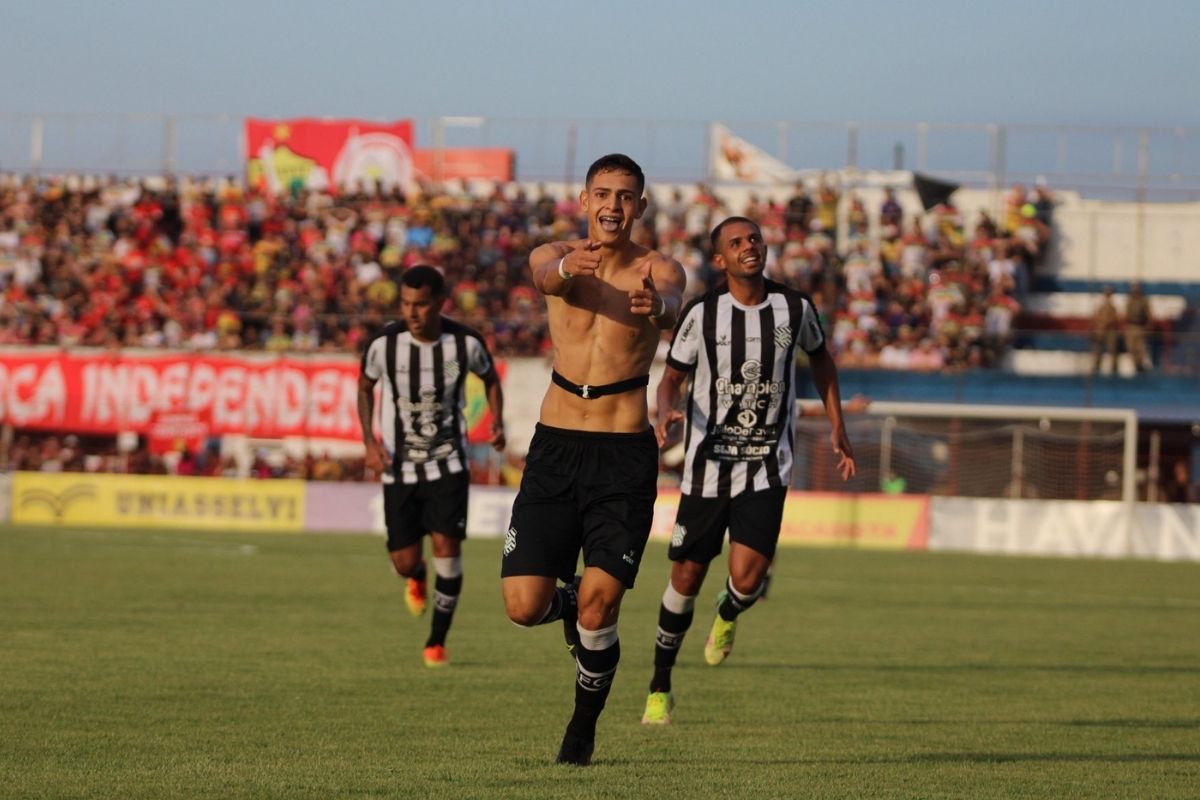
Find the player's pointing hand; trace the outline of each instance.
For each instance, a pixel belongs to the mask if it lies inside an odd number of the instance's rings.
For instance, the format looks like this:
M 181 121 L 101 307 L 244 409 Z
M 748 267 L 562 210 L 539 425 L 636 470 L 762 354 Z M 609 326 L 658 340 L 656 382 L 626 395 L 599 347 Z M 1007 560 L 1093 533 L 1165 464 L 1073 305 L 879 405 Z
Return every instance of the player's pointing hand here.
M 589 239 L 576 243 L 573 247 L 563 258 L 560 265 L 562 273 L 570 277 L 594 275 L 600 265 L 601 257 L 599 244 Z
M 642 287 L 629 292 L 631 314 L 646 316 L 659 316 L 665 311 L 665 302 L 657 292 L 651 271 L 651 267 L 648 262 L 642 269 Z

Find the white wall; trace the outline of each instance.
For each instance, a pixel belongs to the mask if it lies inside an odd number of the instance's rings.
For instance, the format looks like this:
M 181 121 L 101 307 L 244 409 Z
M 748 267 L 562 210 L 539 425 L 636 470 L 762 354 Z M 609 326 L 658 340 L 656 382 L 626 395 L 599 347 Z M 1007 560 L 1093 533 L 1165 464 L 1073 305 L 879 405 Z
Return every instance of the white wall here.
M 1173 561 L 1200 561 L 1200 505 L 1136 504 L 1132 509 L 1118 501 L 1056 501 L 933 497 L 931 503 L 929 549 L 1016 555 L 1119 558 L 1132 557 Z
M 1151 281 L 1200 282 L 1200 204 L 1146 204 L 1140 208 L 1137 203 L 1115 203 L 1064 198 L 1065 202 L 1055 210 L 1055 225 L 1058 242 L 1054 259 L 1046 266 L 1060 277 L 1076 280 L 1113 281 L 1136 279 Z

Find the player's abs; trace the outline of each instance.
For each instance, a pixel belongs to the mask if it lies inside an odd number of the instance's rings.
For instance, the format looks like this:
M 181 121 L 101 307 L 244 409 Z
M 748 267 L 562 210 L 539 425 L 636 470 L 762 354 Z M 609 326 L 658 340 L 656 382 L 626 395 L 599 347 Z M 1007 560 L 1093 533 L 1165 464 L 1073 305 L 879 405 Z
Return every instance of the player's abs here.
M 591 325 L 581 326 L 577 316 L 553 332 L 555 347 L 555 371 L 569 382 L 581 387 L 578 394 L 553 383 L 549 386 L 541 408 L 541 422 L 555 427 L 589 431 L 620 432 L 640 432 L 648 427 L 646 385 L 597 397 L 590 387 L 604 387 L 648 374 L 657 339 L 657 332 L 640 320 L 633 326 L 600 317 L 590 320 Z

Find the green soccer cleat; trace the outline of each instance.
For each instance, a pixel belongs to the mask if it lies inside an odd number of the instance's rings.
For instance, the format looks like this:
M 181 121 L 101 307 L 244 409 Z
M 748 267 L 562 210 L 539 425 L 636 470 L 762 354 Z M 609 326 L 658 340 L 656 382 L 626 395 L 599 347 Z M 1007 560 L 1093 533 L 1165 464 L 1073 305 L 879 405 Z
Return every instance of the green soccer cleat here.
M 648 696 L 644 713 L 641 722 L 645 725 L 666 725 L 671 723 L 671 712 L 675 704 L 673 693 L 665 692 L 651 692 Z
M 733 647 L 736 629 L 736 620 L 727 622 L 717 613 L 705 644 L 704 655 L 706 663 L 713 666 L 719 665 L 729 656 Z M 717 596 L 718 609 L 724 601 L 727 593 L 723 589 Z

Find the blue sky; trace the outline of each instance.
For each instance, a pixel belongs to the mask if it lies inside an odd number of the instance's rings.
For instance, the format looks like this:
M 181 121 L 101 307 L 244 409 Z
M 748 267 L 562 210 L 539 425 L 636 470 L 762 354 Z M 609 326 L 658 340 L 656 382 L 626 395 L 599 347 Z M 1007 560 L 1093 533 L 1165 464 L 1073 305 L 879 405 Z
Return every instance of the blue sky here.
M 1189 2 L 958 2 L 852 3 L 763 0 L 734 3 L 644 2 L 268 2 L 110 1 L 7 3 L 0 33 L 0 71 L 7 76 L 4 111 L 69 111 L 206 112 L 429 117 L 444 114 L 692 119 L 796 119 L 1200 125 L 1200 4 Z
M 7 76 L 0 108 L 0 146 L 6 112 L 16 147 L 28 139 L 14 115 L 50 112 L 145 112 L 276 116 L 321 115 L 424 120 L 443 115 L 682 121 L 822 121 L 1200 126 L 1200 3 L 1172 0 L 1141 2 L 905 2 L 853 3 L 770 0 L 718 3 L 611 0 L 607 2 L 266 2 L 135 0 L 56 2 L 7 3 L 0 26 L 0 74 Z M 604 145 L 602 132 L 578 143 L 584 152 Z M 891 142 L 872 143 L 884 159 Z

